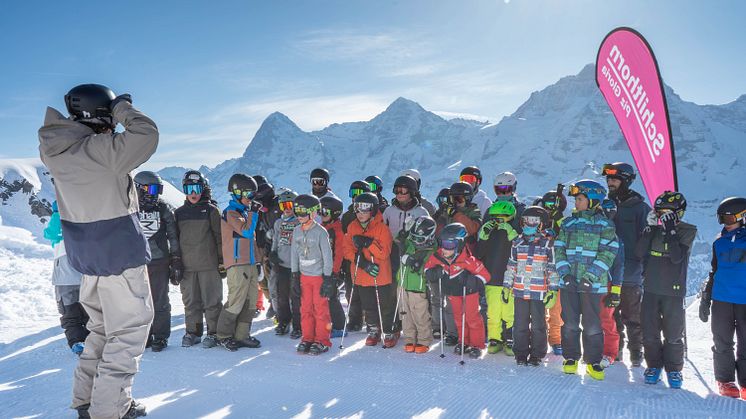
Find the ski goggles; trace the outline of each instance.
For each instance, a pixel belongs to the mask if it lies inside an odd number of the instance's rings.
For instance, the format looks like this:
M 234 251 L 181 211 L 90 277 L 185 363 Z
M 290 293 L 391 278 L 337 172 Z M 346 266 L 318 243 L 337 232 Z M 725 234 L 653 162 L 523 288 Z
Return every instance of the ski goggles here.
M 326 179 L 322 178 L 311 178 L 311 181 L 312 185 L 317 186 L 326 186 L 327 182 Z
M 568 195 L 573 196 L 579 195 L 580 194 L 584 194 L 583 189 L 576 185 L 570 185 L 568 189 Z
M 358 202 L 354 203 L 353 208 L 355 213 L 366 212 L 372 212 L 374 209 L 374 204 L 365 202 Z
M 458 204 L 464 203 L 467 201 L 466 200 L 465 196 L 461 195 L 453 195 L 448 198 L 451 203 Z
M 162 193 L 163 189 L 163 185 L 155 184 L 144 184 L 142 185 L 136 185 L 140 191 L 141 191 L 145 194 L 150 195 L 159 195 Z
M 509 218 L 505 216 L 501 215 L 488 215 L 488 219 L 490 220 L 494 220 L 496 223 L 500 224 L 505 223 L 509 221 Z
M 494 188 L 495 193 L 499 195 L 505 195 L 510 194 L 514 192 L 514 187 L 510 185 L 495 185 Z
M 203 189 L 202 185 L 198 184 L 187 184 L 183 185 L 183 193 L 187 195 L 196 194 L 198 195 L 202 193 Z
M 367 191 L 361 188 L 351 188 L 349 191 L 349 197 L 354 199 L 354 198 L 363 193 L 367 192 Z
M 251 199 L 255 196 L 255 191 L 243 191 L 239 189 L 234 189 L 232 192 L 234 196 L 239 197 L 241 197 Z
M 602 176 L 617 176 L 622 172 L 611 164 L 605 164 L 602 169 Z
M 436 199 L 436 201 L 438 206 L 443 206 L 447 201 L 448 203 L 448 196 L 438 196 Z
M 404 195 L 409 194 L 409 189 L 405 187 L 398 186 L 394 188 L 393 191 L 395 195 Z
M 534 227 L 538 227 L 542 222 L 541 217 L 535 216 L 523 216 L 525 217 L 521 217 L 522 222 L 524 226 Z
M 280 210 L 284 211 L 287 210 L 292 210 L 294 206 L 292 201 L 283 201 L 278 203 Z
M 728 225 L 736 224 L 740 221 L 742 222 L 746 217 L 746 210 L 740 212 L 736 214 L 718 214 L 718 220 L 719 224 Z
M 547 209 L 552 209 L 556 206 L 556 202 L 554 201 L 543 201 L 542 204 L 543 207 Z
M 464 174 L 459 177 L 459 180 L 470 184 L 471 185 L 475 185 L 478 181 L 476 176 L 469 174 Z
M 332 216 L 332 211 L 331 209 L 322 207 L 320 211 L 320 213 L 322 216 L 323 217 L 328 217 Z
M 368 182 L 368 184 L 371 190 L 371 192 L 377 192 L 378 190 L 378 185 L 376 183 L 372 182 Z
M 460 245 L 461 241 L 460 239 L 454 239 L 444 239 L 440 240 L 440 247 L 446 250 L 454 250 L 458 249 L 459 245 Z
M 294 210 L 294 214 L 298 217 L 307 217 L 311 215 L 312 213 L 318 209 L 318 207 L 307 208 L 301 207 L 295 207 Z

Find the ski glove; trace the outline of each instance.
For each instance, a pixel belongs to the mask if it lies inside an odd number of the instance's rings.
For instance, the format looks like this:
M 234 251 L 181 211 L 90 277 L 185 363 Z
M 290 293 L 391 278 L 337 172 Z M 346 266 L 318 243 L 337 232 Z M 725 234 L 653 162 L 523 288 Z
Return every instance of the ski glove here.
M 494 228 L 497 227 L 498 224 L 496 220 L 492 220 L 485 222 L 480 228 L 478 236 L 479 240 L 481 240 L 485 241 L 489 239 L 489 236 Z
M 416 273 L 420 272 L 423 262 L 424 261 L 420 259 L 413 256 L 407 258 L 405 263 L 407 267 L 409 267 L 412 272 Z
M 578 292 L 592 293 L 593 289 L 593 283 L 591 279 L 586 275 L 585 275 L 578 281 L 577 288 Z
M 551 309 L 556 304 L 557 300 L 557 291 L 548 291 L 543 300 L 546 309 Z
M 297 271 L 295 272 L 291 272 L 291 280 L 294 281 L 300 281 L 301 273 Z
M 113 113 L 113 110 L 117 104 L 123 101 L 125 101 L 131 104 L 132 104 L 132 99 L 130 94 L 125 93 L 118 96 L 110 102 L 109 108 Z
M 269 259 L 270 263 L 276 266 L 279 266 L 281 261 L 281 260 L 277 251 L 271 251 L 269 255 Z
M 503 286 L 501 290 L 501 298 L 503 302 L 503 303 L 508 304 L 510 300 L 510 296 L 512 293 L 511 289 L 504 286 Z
M 176 286 L 179 285 L 183 278 L 184 267 L 180 257 L 178 256 L 172 256 L 170 264 L 170 283 Z
M 508 240 L 513 240 L 518 235 L 512 225 L 506 222 L 504 222 L 497 225 L 497 226 L 499 230 L 504 230 L 507 234 Z
M 370 246 L 373 242 L 373 238 L 362 235 L 357 235 L 353 236 L 353 243 L 355 247 L 359 250 L 361 250 Z
M 261 203 L 256 201 L 253 201 L 251 202 L 250 211 L 253 212 L 257 213 L 261 211 L 263 207 Z
M 663 226 L 663 230 L 666 235 L 675 235 L 676 233 L 675 228 L 678 221 L 678 218 L 674 212 L 667 212 L 660 217 L 660 220 Z
M 481 279 L 476 276 L 462 271 L 462 272 L 458 277 L 459 279 L 463 279 L 464 285 L 466 289 L 467 294 L 480 293 L 484 291 L 484 283 Z
M 362 258 L 360 258 L 359 264 L 359 268 L 361 268 L 372 277 L 376 277 L 379 273 L 379 265 L 375 263 L 371 262 L 366 259 Z
M 335 281 L 333 276 L 328 276 L 324 275 L 322 284 L 320 290 L 320 296 L 324 298 L 330 298 L 333 296 L 333 292 L 335 285 Z
M 568 289 L 573 291 L 577 289 L 577 279 L 574 275 L 570 274 L 568 274 L 563 277 L 561 281 L 562 283 L 562 288 Z
M 444 273 L 442 266 L 436 266 L 427 270 L 425 273 L 426 280 L 431 283 L 437 283 L 442 277 Z
M 619 306 L 621 301 L 620 293 L 621 291 L 621 287 L 617 285 L 611 287 L 611 291 L 607 296 L 605 302 L 606 307 L 615 308 Z
M 224 265 L 222 263 L 218 265 L 218 272 L 220 276 L 221 279 L 225 279 L 227 276 L 227 271 Z
M 711 302 L 711 297 L 710 293 L 705 290 L 701 292 L 700 298 L 699 313 L 699 317 L 702 322 L 707 322 L 710 314 Z
M 658 218 L 656 212 L 652 209 L 648 214 L 646 218 L 647 225 L 652 227 L 658 225 Z

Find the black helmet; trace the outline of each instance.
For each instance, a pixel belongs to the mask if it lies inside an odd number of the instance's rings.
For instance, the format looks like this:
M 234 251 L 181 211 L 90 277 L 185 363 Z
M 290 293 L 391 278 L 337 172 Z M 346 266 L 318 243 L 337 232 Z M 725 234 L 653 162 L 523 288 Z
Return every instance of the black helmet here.
M 370 211 L 372 216 L 374 216 L 378 213 L 379 203 L 378 197 L 374 194 L 370 192 L 366 192 L 359 195 L 354 198 L 353 208 L 356 213 L 361 211 L 365 212 Z
M 467 181 L 461 177 L 466 176 L 474 176 L 476 180 L 476 184 L 477 186 L 481 185 L 482 181 L 482 177 L 481 170 L 476 166 L 469 166 L 462 169 L 459 180 Z M 467 182 L 470 183 L 472 182 Z
M 349 197 L 353 199 L 357 196 L 363 193 L 367 192 L 371 192 L 371 188 L 369 183 L 361 180 L 357 180 L 352 182 L 349 189 Z
M 450 188 L 444 188 L 442 189 L 441 189 L 436 198 L 436 202 L 438 206 L 439 207 L 443 206 L 448 200 L 448 199 L 450 192 Z
M 451 197 L 463 196 L 467 204 L 470 203 L 473 197 L 473 189 L 470 184 L 465 182 L 460 181 L 451 185 L 449 192 L 449 196 Z
M 537 225 L 534 223 L 538 220 L 541 224 L 538 229 L 539 231 L 546 228 L 551 227 L 551 222 L 549 212 L 544 208 L 540 206 L 530 206 L 525 209 L 522 213 L 520 219 L 520 223 L 521 227 L 528 225 Z
M 746 225 L 746 198 L 738 197 L 730 197 L 723 200 L 720 204 L 717 210 L 718 222 L 721 224 L 727 225 L 734 224 L 740 221 L 742 225 Z
M 411 239 L 414 244 L 420 246 L 432 244 L 434 240 L 436 227 L 436 223 L 431 217 L 423 215 L 415 219 L 414 223 L 409 233 Z
M 408 175 L 404 175 L 398 177 L 394 183 L 393 188 L 393 193 L 396 194 L 396 189 L 399 187 L 403 187 L 408 189 L 409 195 L 413 197 L 418 193 L 419 187 L 417 181 L 412 177 Z
M 310 176 L 310 180 L 317 179 L 323 179 L 324 181 L 324 185 L 327 185 L 330 179 L 330 175 L 328 170 L 324 168 L 316 168 L 311 171 Z
M 371 191 L 377 194 L 380 194 L 383 188 L 383 182 L 381 178 L 377 176 L 373 175 L 366 177 L 365 180 L 370 185 Z
M 111 118 L 110 104 L 114 100 L 116 96 L 112 90 L 105 86 L 97 84 L 83 84 L 72 88 L 65 96 L 65 103 L 68 111 L 74 120 L 100 118 Z
M 256 199 L 257 199 L 263 202 L 268 202 L 274 199 L 276 195 L 275 194 L 274 186 L 270 183 L 266 182 L 264 183 L 258 184 L 256 195 Z M 256 177 L 254 177 L 254 178 L 256 182 Z
M 232 174 L 228 184 L 228 192 L 232 194 L 236 200 L 240 200 L 241 196 L 253 199 L 257 189 L 257 185 L 254 179 L 247 175 L 241 173 Z
M 441 231 L 438 238 L 438 243 L 439 247 L 449 250 L 456 250 L 456 253 L 460 253 L 464 249 L 467 232 L 465 226 L 460 223 L 452 223 L 445 226 Z
M 602 171 L 602 175 L 608 178 L 613 178 L 621 180 L 625 188 L 629 188 L 629 187 L 636 178 L 636 174 L 634 168 L 630 164 L 622 162 L 618 162 L 614 163 L 604 164 Z
M 209 183 L 208 179 L 204 177 L 202 173 L 196 170 L 190 170 L 184 173 L 182 180 L 182 190 L 184 194 L 188 195 L 194 193 L 201 194 L 205 189 L 209 188 Z
M 684 195 L 679 192 L 665 191 L 655 200 L 654 205 L 655 212 L 661 212 L 664 210 L 669 210 L 675 212 L 679 220 L 683 218 L 687 205 Z
M 320 202 L 322 215 L 329 214 L 333 220 L 339 218 L 343 212 L 343 205 L 342 201 L 338 198 L 334 196 L 326 196 L 321 198 Z
M 139 199 L 143 203 L 149 203 L 151 204 L 157 202 L 158 198 L 163 192 L 163 183 L 161 178 L 157 173 L 150 171 L 141 171 L 135 175 L 134 180 L 137 190 Z
M 253 175 L 252 177 L 256 183 L 258 188 L 260 185 L 261 187 L 261 185 L 269 183 L 266 177 L 262 175 Z
M 535 201 L 534 205 L 540 205 L 549 211 L 556 209 L 560 213 L 564 212 L 567 206 L 567 200 L 564 194 L 557 194 L 556 190 L 551 190 L 546 193 L 538 200 L 538 204 Z
M 315 211 L 319 211 L 320 207 L 320 202 L 318 198 L 312 195 L 302 194 L 295 198 L 293 202 L 293 209 L 296 216 L 300 215 L 301 216 L 308 215 Z

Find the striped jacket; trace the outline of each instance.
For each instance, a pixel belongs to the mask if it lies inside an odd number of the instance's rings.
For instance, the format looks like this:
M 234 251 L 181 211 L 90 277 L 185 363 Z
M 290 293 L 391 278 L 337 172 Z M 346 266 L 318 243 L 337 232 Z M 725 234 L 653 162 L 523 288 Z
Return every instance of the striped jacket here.
M 547 292 L 557 290 L 559 286 L 559 278 L 555 269 L 553 244 L 550 238 L 540 235 L 520 235 L 512 241 L 511 255 L 505 273 L 504 286 L 513 288 L 513 292 L 516 299 L 533 300 L 543 300 Z
M 576 211 L 562 222 L 559 234 L 554 243 L 555 261 L 557 273 L 562 280 L 560 284 L 562 288 L 567 288 L 566 275 L 573 275 L 578 281 L 585 278 L 592 284 L 592 293 L 606 293 L 609 280 L 609 271 L 614 262 L 619 248 L 614 223 L 603 215 L 602 211 L 589 210 L 587 211 Z

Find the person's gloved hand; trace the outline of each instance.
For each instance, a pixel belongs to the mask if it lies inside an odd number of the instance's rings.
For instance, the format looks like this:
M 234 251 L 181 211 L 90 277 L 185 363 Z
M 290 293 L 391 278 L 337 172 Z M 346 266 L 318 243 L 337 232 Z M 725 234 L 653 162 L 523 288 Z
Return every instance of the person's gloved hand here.
M 480 240 L 481 240 L 485 241 L 489 239 L 489 236 L 492 231 L 498 224 L 496 220 L 492 220 L 485 222 L 481 227 L 478 234 L 479 241 Z
M 291 272 L 291 280 L 294 281 L 300 281 L 301 273 L 298 271 L 294 272 Z
M 281 262 L 281 260 L 277 251 L 273 251 L 269 253 L 269 260 L 272 265 L 279 266 Z
M 333 276 L 328 276 L 324 275 L 322 284 L 320 290 L 320 296 L 324 298 L 329 298 L 333 296 L 333 290 L 335 286 L 335 282 Z
M 414 256 L 407 258 L 406 262 L 406 266 L 409 267 L 412 272 L 417 273 L 419 272 L 423 264 L 423 260 L 420 259 Z
M 517 236 L 517 233 L 511 224 L 507 222 L 502 222 L 497 225 L 498 230 L 504 230 L 507 234 L 508 238 L 511 240 Z
M 353 243 L 355 247 L 359 250 L 369 247 L 373 242 L 373 238 L 362 235 L 356 235 L 354 236 L 353 237 Z
M 593 283 L 590 277 L 584 274 L 580 279 L 577 284 L 578 288 L 578 292 L 583 292 L 588 293 L 592 292 L 593 288 Z
M 474 275 L 466 273 L 467 272 L 462 271 L 462 273 L 457 277 L 463 280 L 468 294 L 477 293 L 482 293 L 484 290 L 484 282 L 478 277 Z
M 225 279 L 227 276 L 227 271 L 225 267 L 221 262 L 218 266 L 218 272 L 219 274 L 221 279 Z
M 619 306 L 621 302 L 621 298 L 620 296 L 621 290 L 621 286 L 612 286 L 610 291 L 606 297 L 605 302 L 606 307 L 611 307 L 615 308 Z
M 557 291 L 548 291 L 544 298 L 543 302 L 545 306 L 546 309 L 551 309 L 556 304 L 557 300 Z
M 658 225 L 658 217 L 655 211 L 651 210 L 647 215 L 646 220 L 647 225 L 653 227 Z
M 170 279 L 170 283 L 176 286 L 179 285 L 183 278 L 184 267 L 180 257 L 178 256 L 172 256 L 170 263 L 170 273 L 169 277 Z
M 573 290 L 577 289 L 577 279 L 574 275 L 570 274 L 566 274 L 561 280 L 561 284 L 562 288 L 567 288 L 565 289 Z
M 360 258 L 359 264 L 359 268 L 361 268 L 372 277 L 376 277 L 379 273 L 379 265 L 375 263 L 371 262 L 366 259 L 362 258 Z
M 707 322 L 710 314 L 711 304 L 711 297 L 709 293 L 704 290 L 700 293 L 699 317 L 702 322 Z
M 452 217 L 456 212 L 456 208 L 451 204 L 450 203 L 446 203 L 444 207 L 445 209 L 445 213 L 448 217 Z
M 131 104 L 132 104 L 132 99 L 130 94 L 126 93 L 118 96 L 110 102 L 109 109 L 109 110 L 113 112 L 113 111 L 117 104 L 118 104 L 123 101 L 125 101 Z
M 263 207 L 263 206 L 260 202 L 256 201 L 251 201 L 251 205 L 249 208 L 251 212 L 253 212 L 257 213 L 261 211 Z
M 510 297 L 512 293 L 511 289 L 504 286 L 503 286 L 501 290 L 501 295 L 500 295 L 503 302 L 503 303 L 508 304 L 510 300 Z
M 508 267 L 505 272 L 504 275 L 503 286 L 508 288 L 512 288 L 514 283 L 515 277 L 515 271 L 510 267 Z
M 677 215 L 673 212 L 668 212 L 659 217 L 662 224 L 664 233 L 667 235 L 675 235 L 676 233 L 675 227 L 678 221 Z
M 443 267 L 439 265 L 432 268 L 428 269 L 425 273 L 426 280 L 431 283 L 437 283 L 441 279 L 444 272 Z

